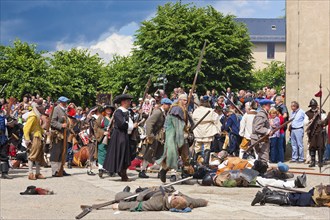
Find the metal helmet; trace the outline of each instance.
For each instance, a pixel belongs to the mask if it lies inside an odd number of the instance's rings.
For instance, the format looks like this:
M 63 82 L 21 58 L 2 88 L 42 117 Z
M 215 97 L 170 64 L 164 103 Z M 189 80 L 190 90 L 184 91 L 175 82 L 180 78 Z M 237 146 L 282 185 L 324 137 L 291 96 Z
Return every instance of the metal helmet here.
M 308 107 L 317 106 L 318 104 L 316 100 L 315 99 L 311 99 Z
M 205 186 L 211 186 L 215 183 L 213 183 L 213 178 L 215 174 L 209 173 L 207 173 L 204 177 L 202 181 L 202 185 Z

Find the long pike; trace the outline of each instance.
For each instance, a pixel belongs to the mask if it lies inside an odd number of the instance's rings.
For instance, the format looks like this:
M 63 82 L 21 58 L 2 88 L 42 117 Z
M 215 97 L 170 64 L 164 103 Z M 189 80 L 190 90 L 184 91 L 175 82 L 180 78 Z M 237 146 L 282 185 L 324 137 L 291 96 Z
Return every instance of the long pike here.
M 189 93 L 187 107 L 187 109 L 189 105 L 191 100 L 192 95 L 195 89 L 196 85 L 197 78 L 200 71 L 203 58 L 206 46 L 206 39 L 203 46 L 203 47 L 201 51 L 200 58 L 199 56 L 199 61 L 197 66 L 195 75 L 191 90 Z

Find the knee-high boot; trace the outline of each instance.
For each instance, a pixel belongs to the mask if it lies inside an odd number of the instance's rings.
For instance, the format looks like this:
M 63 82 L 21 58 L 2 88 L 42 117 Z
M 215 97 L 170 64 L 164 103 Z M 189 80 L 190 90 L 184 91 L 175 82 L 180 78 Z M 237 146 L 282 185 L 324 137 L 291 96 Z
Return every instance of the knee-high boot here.
M 253 206 L 258 203 L 260 203 L 260 205 L 263 205 L 267 203 L 271 204 L 284 205 L 290 205 L 289 194 L 285 192 L 277 191 L 273 191 L 266 187 L 264 187 L 262 191 L 258 191 L 254 199 L 251 204 L 251 206 Z
M 310 150 L 311 162 L 309 166 L 310 167 L 315 167 L 315 162 L 316 164 L 315 160 L 316 152 L 315 150 Z

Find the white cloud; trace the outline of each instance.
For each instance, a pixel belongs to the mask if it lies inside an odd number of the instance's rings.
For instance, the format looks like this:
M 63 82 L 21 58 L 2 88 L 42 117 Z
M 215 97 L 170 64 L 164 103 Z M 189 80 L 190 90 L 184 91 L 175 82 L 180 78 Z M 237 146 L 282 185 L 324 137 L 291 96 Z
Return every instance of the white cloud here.
M 97 41 L 85 42 L 84 37 L 80 37 L 78 41 L 73 43 L 65 43 L 65 38 L 56 44 L 56 50 L 69 50 L 72 48 L 84 49 L 88 49 L 92 54 L 97 54 L 107 62 L 112 59 L 115 54 L 123 56 L 129 55 L 134 46 L 133 45 L 134 40 L 133 35 L 138 28 L 138 24 L 136 22 L 132 22 L 117 30 L 111 27 L 106 32 L 101 34 Z
M 248 17 L 252 16 L 255 12 L 255 8 L 251 6 L 248 0 L 234 0 L 230 1 L 219 1 L 214 4 L 213 5 L 214 8 L 219 11 L 225 14 L 229 14 L 234 15 L 238 17 Z

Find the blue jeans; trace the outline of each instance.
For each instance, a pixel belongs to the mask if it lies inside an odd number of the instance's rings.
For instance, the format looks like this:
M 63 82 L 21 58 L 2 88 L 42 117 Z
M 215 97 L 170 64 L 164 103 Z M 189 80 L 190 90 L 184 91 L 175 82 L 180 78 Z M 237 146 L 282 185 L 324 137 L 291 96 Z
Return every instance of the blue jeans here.
M 278 143 L 278 139 L 277 137 L 274 137 L 270 138 L 270 162 L 272 163 L 276 163 L 277 161 L 277 153 Z
M 330 160 L 330 144 L 328 144 L 327 143 L 326 148 L 324 152 L 324 159 L 325 161 Z
M 292 161 L 304 161 L 304 148 L 303 143 L 304 129 L 302 128 L 298 129 L 293 129 L 291 132 L 291 137 L 292 155 Z
M 278 144 L 277 157 L 276 161 L 277 160 L 276 162 L 284 162 L 285 144 L 284 146 L 285 140 L 285 133 L 279 135 L 281 136 L 278 139 Z

